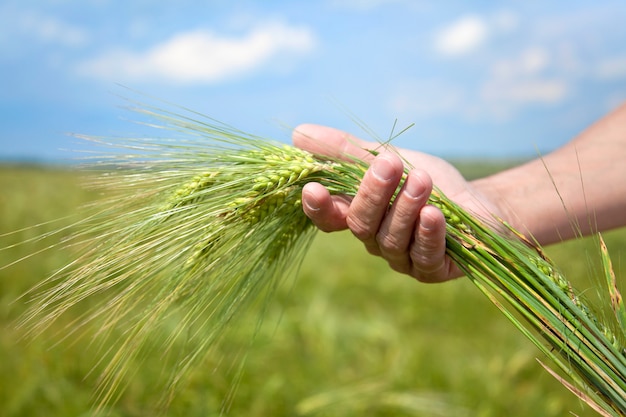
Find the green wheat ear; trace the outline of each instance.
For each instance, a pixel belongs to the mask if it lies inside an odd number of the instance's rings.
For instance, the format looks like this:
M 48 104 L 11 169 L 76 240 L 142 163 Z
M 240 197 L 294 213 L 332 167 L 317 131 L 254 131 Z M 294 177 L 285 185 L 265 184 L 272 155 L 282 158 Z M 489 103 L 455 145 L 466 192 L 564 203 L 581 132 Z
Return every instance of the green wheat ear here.
M 66 242 L 74 248 L 81 248 L 76 260 L 41 284 L 51 289 L 31 292 L 35 302 L 23 322 L 36 334 L 79 304 L 89 303 L 88 313 L 67 326 L 68 336 L 82 326 L 93 325 L 117 347 L 102 358 L 105 365 L 99 397 L 100 406 L 117 400 L 130 370 L 140 362 L 145 349 L 156 349 L 166 352 L 184 348 L 171 379 L 162 381 L 173 391 L 179 388 L 187 371 L 198 364 L 212 349 L 237 313 L 259 299 L 267 299 L 283 278 L 295 272 L 316 230 L 300 208 L 301 190 L 308 181 L 320 182 L 334 193 L 355 195 L 368 163 L 348 155 L 341 160 L 316 155 L 243 132 L 193 112 L 173 112 L 144 106 L 134 109 L 158 122 L 152 126 L 185 135 L 180 140 L 139 139 L 112 141 L 85 137 L 91 141 L 117 150 L 92 168 L 105 172 L 92 181 L 109 198 L 92 207 L 82 224 L 85 230 Z M 441 209 L 447 220 L 447 253 L 502 312 L 564 372 L 563 383 L 607 416 L 626 416 L 625 308 L 612 276 L 606 275 L 617 319 L 609 324 L 599 320 L 542 252 L 515 231 L 505 237 L 435 190 L 428 201 Z
M 181 357 L 171 379 L 163 381 L 173 390 L 183 381 L 182 376 L 209 353 L 236 314 L 254 302 L 268 298 L 283 278 L 294 274 L 316 230 L 301 209 L 301 189 L 309 181 L 321 182 L 336 192 L 354 192 L 368 165 L 355 160 L 349 163 L 315 156 L 294 147 L 246 134 L 212 120 L 185 116 L 142 106 L 137 111 L 159 121 L 158 128 L 186 133 L 183 140 L 134 139 L 115 141 L 88 137 L 84 139 L 116 150 L 88 169 L 102 175 L 90 176 L 93 185 L 108 198 L 90 207 L 83 224 L 85 229 L 66 243 L 81 249 L 76 260 L 40 286 L 51 289 L 31 292 L 34 302 L 23 322 L 32 334 L 40 333 L 53 321 L 82 304 L 89 305 L 88 313 L 67 327 L 68 336 L 84 326 L 99 328 L 103 346 L 114 345 L 117 349 L 106 354 L 98 403 L 104 405 L 118 399 L 130 369 L 140 363 L 144 350 L 157 348 Z M 177 322 L 175 329 L 166 327 L 174 318 Z M 164 341 L 158 338 L 164 333 L 169 335 Z

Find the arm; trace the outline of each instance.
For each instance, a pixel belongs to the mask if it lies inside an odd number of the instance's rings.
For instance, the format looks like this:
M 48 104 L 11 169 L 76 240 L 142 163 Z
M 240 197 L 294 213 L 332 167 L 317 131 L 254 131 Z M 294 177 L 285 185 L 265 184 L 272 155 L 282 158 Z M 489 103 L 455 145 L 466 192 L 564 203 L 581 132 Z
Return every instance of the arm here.
M 370 159 L 371 164 L 354 199 L 343 196 L 332 196 L 319 184 L 308 184 L 303 191 L 303 210 L 320 229 L 328 232 L 349 228 L 355 236 L 363 242 L 370 253 L 385 258 L 393 269 L 412 276 L 423 282 L 440 282 L 460 276 L 460 272 L 445 254 L 445 222 L 441 211 L 425 203 L 434 183 L 449 197 L 479 216 L 497 215 L 524 233 L 531 235 L 543 245 L 576 236 L 572 221 L 576 221 L 580 232 L 587 234 L 595 230 L 605 230 L 626 224 L 626 137 L 626 104 L 592 126 L 568 144 L 542 158 L 476 181 L 468 182 L 447 162 L 430 155 L 408 150 L 398 150 L 416 168 L 410 173 L 398 196 L 389 207 L 393 193 L 401 179 L 404 164 L 394 153 L 383 153 L 375 159 L 362 150 L 376 148 L 378 144 L 365 142 L 334 129 L 311 125 L 302 125 L 293 132 L 295 145 L 313 152 L 337 156 L 348 154 Z
M 498 206 L 506 219 L 517 229 L 534 237 L 540 244 L 545 245 L 574 237 L 579 234 L 587 234 L 626 225 L 626 104 L 587 129 L 569 143 L 540 159 L 533 160 L 523 165 L 473 182 L 473 186 Z

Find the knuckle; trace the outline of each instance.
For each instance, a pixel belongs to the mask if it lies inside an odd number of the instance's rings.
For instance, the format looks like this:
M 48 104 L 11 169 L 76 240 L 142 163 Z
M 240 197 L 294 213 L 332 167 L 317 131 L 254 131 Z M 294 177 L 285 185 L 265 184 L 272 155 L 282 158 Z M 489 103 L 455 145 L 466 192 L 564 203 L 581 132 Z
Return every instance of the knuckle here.
M 416 272 L 415 276 L 421 281 L 430 281 L 429 277 L 436 275 L 441 271 L 444 266 L 443 259 L 432 252 L 424 252 L 412 250 L 410 254 L 410 257 L 413 263 L 413 267 Z
M 376 234 L 376 240 L 380 248 L 385 252 L 391 255 L 395 255 L 403 253 L 407 250 L 402 243 L 394 234 L 380 232 Z
M 362 241 L 369 241 L 374 240 L 376 231 L 371 225 L 365 222 L 358 217 L 350 215 L 346 219 L 347 224 L 353 235 L 358 239 Z
M 357 195 L 367 204 L 374 206 L 378 206 L 382 204 L 387 204 L 395 192 L 401 178 L 394 178 L 388 181 L 382 181 L 377 179 L 368 171 L 360 184 Z
M 393 213 L 393 219 L 394 223 L 398 225 L 397 227 L 405 229 L 410 229 L 414 228 L 415 223 L 418 216 L 419 211 L 419 207 L 413 206 L 409 204 L 405 204 L 401 201 L 397 201 L 394 206 Z
M 364 206 L 371 207 L 377 207 L 388 204 L 389 201 L 386 195 L 380 192 L 381 191 L 376 192 L 375 190 L 366 189 L 359 192 L 362 199 Z
M 372 186 L 364 182 L 358 191 L 358 195 L 362 202 L 362 204 L 365 208 L 376 209 L 382 207 L 386 209 L 396 188 L 396 185 Z

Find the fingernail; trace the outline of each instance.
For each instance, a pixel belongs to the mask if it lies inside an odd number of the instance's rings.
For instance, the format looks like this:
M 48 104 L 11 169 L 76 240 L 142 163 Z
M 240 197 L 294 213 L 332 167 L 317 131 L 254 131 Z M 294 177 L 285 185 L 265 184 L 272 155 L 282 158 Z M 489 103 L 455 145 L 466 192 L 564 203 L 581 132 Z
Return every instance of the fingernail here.
M 424 216 L 424 217 L 420 219 L 420 228 L 425 231 L 428 232 L 432 231 L 432 230 L 436 229 L 436 224 L 432 219 L 427 216 Z
M 307 209 L 312 212 L 316 212 L 320 210 L 320 205 L 318 200 L 310 194 L 306 193 L 308 194 L 303 194 L 302 202 Z
M 382 158 L 378 158 L 373 161 L 372 166 L 372 172 L 374 176 L 378 179 L 382 181 L 389 181 L 393 177 L 394 173 L 394 168 L 391 163 L 391 162 L 386 159 Z
M 425 187 L 423 182 L 421 178 L 415 175 L 409 175 L 404 185 L 404 192 L 411 198 L 416 199 L 422 196 L 424 192 Z

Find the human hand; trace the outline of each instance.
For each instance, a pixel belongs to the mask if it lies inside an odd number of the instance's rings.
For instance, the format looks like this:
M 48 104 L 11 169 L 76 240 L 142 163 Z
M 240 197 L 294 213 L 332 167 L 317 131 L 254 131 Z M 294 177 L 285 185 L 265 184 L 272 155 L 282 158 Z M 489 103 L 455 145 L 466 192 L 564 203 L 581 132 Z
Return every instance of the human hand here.
M 313 153 L 334 157 L 355 156 L 370 162 L 370 167 L 364 176 L 357 193 L 353 198 L 342 195 L 331 195 L 320 183 L 308 183 L 302 192 L 303 210 L 318 228 L 328 233 L 348 228 L 363 243 L 370 254 L 383 257 L 393 269 L 427 283 L 441 282 L 461 276 L 461 272 L 445 252 L 445 218 L 439 209 L 427 203 L 434 184 L 450 198 L 475 214 L 482 215 L 495 212 L 493 206 L 475 190 L 451 164 L 434 156 L 414 151 L 399 149 L 395 152 L 384 151 L 375 157 L 367 150 L 380 148 L 380 144 L 363 141 L 333 128 L 307 124 L 297 127 L 293 133 L 294 145 Z M 404 173 L 404 165 L 397 152 L 414 168 L 408 174 L 397 197 L 391 201 Z

